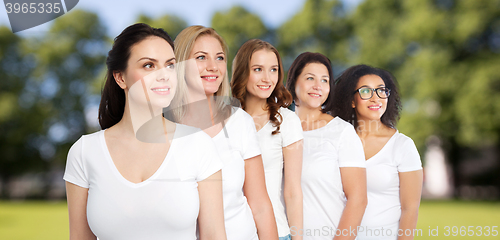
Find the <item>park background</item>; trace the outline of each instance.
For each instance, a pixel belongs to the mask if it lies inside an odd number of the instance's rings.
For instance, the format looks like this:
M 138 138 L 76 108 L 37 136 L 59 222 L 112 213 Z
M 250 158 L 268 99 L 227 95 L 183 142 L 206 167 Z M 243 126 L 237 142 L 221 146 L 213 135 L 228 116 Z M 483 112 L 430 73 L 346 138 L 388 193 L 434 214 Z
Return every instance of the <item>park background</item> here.
M 259 38 L 268 41 L 278 48 L 286 71 L 299 53 L 307 51 L 324 53 L 332 60 L 335 77 L 349 66 L 362 63 L 390 70 L 398 80 L 404 109 L 397 129 L 415 140 L 424 164 L 425 182 L 418 226 L 423 236 L 415 239 L 498 239 L 491 227 L 500 225 L 500 0 L 422 0 L 412 1 L 382 0 L 349 1 L 327 0 L 256 1 L 246 2 L 237 0 L 219 1 L 104 1 L 82 0 L 73 10 L 49 23 L 15 34 L 10 30 L 6 12 L 0 7 L 0 21 L 0 240 L 68 239 L 69 234 L 63 175 L 68 148 L 82 135 L 99 130 L 97 112 L 105 70 L 105 58 L 115 36 L 128 25 L 140 22 L 163 28 L 174 38 L 183 28 L 195 24 L 211 26 L 221 34 L 229 45 L 228 70 L 238 48 L 248 39 Z M 429 229 L 437 229 L 439 236 L 430 236 Z M 485 226 L 490 226 L 490 236 L 486 236 Z M 450 236 L 445 237 L 447 225 Z

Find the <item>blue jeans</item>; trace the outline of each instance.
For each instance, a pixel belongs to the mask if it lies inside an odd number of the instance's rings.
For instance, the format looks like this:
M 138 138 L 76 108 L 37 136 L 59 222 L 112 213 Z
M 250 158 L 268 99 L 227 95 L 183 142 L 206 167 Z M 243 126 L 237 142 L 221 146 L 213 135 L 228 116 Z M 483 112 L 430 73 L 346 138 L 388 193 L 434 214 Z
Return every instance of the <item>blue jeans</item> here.
M 279 237 L 279 240 L 291 240 L 291 235 L 290 234 L 288 235 L 283 237 Z

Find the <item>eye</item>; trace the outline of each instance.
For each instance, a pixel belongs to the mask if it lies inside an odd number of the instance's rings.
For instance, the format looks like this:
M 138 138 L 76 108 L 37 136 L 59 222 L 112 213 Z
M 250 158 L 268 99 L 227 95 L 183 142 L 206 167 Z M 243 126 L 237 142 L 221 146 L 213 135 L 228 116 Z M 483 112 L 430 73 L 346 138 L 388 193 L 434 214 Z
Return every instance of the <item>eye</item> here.
M 166 68 L 173 69 L 175 68 L 175 64 L 173 63 L 168 63 L 166 67 Z
M 306 80 L 314 80 L 314 78 L 313 77 L 310 77 L 306 78 Z
M 203 55 L 201 55 L 195 58 L 198 60 L 205 60 L 205 56 Z
M 223 56 L 219 56 L 215 59 L 222 61 L 224 61 L 225 58 Z
M 277 72 L 278 70 L 278 68 L 273 68 L 272 67 L 271 72 Z
M 362 88 L 359 90 L 361 94 L 369 94 L 371 91 L 371 89 L 367 88 Z
M 254 71 L 257 72 L 261 72 L 263 70 L 260 68 L 255 68 Z
M 321 81 L 325 83 L 328 83 L 328 79 L 322 79 Z
M 153 68 L 154 66 L 154 64 L 152 63 L 147 63 L 143 65 L 144 68 L 149 69 Z

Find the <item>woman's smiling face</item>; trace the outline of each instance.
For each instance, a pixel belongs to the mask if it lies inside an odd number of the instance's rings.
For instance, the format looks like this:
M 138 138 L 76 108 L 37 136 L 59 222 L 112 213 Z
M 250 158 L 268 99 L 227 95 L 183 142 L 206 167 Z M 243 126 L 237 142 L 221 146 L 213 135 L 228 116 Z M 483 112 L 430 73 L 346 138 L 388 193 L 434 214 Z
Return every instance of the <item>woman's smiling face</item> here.
M 374 91 L 371 98 L 365 100 L 361 98 L 359 92 L 355 92 L 354 100 L 352 104 L 356 111 L 358 121 L 361 120 L 379 120 L 385 112 L 387 107 L 388 98 L 383 99 L 378 96 Z M 384 81 L 380 77 L 376 75 L 371 74 L 369 75 L 365 75 L 360 78 L 355 89 L 359 89 L 365 87 L 373 89 L 384 87 L 386 87 Z
M 321 108 L 322 104 L 325 102 L 328 97 L 330 90 L 330 78 L 328 70 L 326 66 L 320 63 L 308 63 L 303 69 L 301 73 L 298 77 L 296 81 L 295 92 L 297 97 L 296 104 L 301 107 L 316 108 Z
M 227 68 L 226 56 L 221 44 L 217 39 L 209 35 L 202 35 L 196 39 L 188 59 L 194 59 L 196 66 L 192 66 L 195 64 L 188 63 L 186 69 L 187 86 L 198 91 L 202 91 L 207 95 L 212 95 L 217 92 L 226 74 Z

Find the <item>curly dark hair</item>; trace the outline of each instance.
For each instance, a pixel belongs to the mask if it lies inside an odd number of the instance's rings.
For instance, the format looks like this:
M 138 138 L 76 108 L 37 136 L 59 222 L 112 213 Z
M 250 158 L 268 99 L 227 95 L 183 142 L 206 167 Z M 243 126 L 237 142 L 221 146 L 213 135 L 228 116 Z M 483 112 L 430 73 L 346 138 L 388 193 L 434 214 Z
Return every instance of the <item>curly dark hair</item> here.
M 333 73 L 331 62 L 327 57 L 320 53 L 304 52 L 299 55 L 294 61 L 291 66 L 288 72 L 286 87 L 291 94 L 293 98 L 293 100 L 297 100 L 295 89 L 297 79 L 302 72 L 306 65 L 310 63 L 316 63 L 323 64 L 327 68 L 329 75 L 330 80 L 329 82 L 330 88 L 330 92 L 328 97 L 325 101 L 322 106 L 322 113 L 331 113 L 333 104 L 332 99 L 331 92 L 334 88 Z
M 402 108 L 398 90 L 398 85 L 395 77 L 388 71 L 366 65 L 356 65 L 345 70 L 335 81 L 335 87 L 333 93 L 333 115 L 338 117 L 352 124 L 353 124 L 356 129 L 358 125 L 355 109 L 351 106 L 354 99 L 354 92 L 356 91 L 356 87 L 360 78 L 366 75 L 377 75 L 383 80 L 386 87 L 390 89 L 390 93 L 386 110 L 381 118 L 381 122 L 386 126 L 394 129 L 400 117 L 400 113 Z

